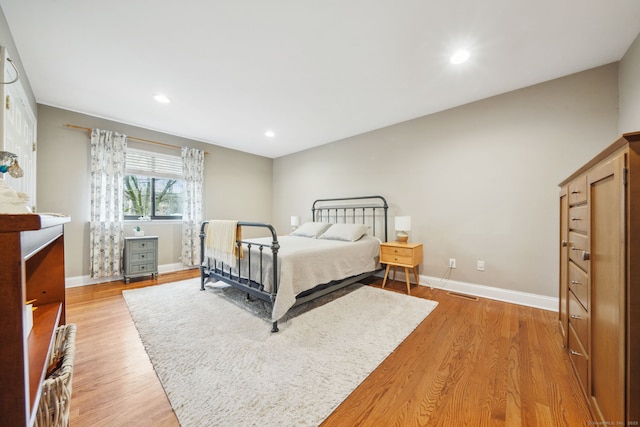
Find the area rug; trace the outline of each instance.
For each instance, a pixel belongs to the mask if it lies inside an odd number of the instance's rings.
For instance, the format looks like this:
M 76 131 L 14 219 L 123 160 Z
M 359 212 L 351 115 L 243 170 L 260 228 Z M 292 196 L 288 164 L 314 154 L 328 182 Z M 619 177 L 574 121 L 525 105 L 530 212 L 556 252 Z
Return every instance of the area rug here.
M 203 426 L 317 426 L 420 324 L 436 306 L 436 302 L 359 284 L 344 289 L 338 297 L 331 295 L 293 309 L 279 324 L 280 332 L 271 334 L 268 312 L 260 301 L 247 301 L 245 294 L 225 285 L 208 285 L 205 291 L 199 291 L 199 278 L 128 291 L 123 294 L 142 341 L 182 427 Z

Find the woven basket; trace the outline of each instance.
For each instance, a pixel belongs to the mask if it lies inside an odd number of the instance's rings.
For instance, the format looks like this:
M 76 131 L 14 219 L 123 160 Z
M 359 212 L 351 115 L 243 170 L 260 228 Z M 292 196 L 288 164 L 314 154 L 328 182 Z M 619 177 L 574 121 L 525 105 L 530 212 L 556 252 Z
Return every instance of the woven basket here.
M 49 366 L 62 356 L 62 362 L 60 368 L 45 379 L 43 383 L 42 391 L 34 426 L 37 427 L 65 427 L 69 425 L 69 415 L 72 385 L 72 378 L 75 353 L 76 324 L 69 324 L 61 326 L 56 329 L 55 342 L 48 363 Z

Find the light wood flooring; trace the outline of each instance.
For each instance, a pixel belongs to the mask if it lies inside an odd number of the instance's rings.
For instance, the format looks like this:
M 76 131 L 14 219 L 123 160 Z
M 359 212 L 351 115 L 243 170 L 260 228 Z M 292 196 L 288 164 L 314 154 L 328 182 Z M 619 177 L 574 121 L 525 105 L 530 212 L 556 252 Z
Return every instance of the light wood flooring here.
M 556 317 L 557 313 L 484 299 L 472 300 L 450 294 L 446 291 L 413 285 L 412 295 L 437 301 L 439 305 L 393 353 L 326 419 L 322 426 L 588 426 L 591 418 L 566 354 L 562 348 Z M 134 281 L 127 285 L 117 282 L 67 289 L 67 322 L 77 324 L 77 347 L 70 426 L 180 426 L 143 347 L 121 294 L 122 290 L 187 279 L 198 275 L 198 269 L 162 275 L 156 280 Z M 405 282 L 390 282 L 387 287 L 392 291 L 406 292 Z M 382 281 L 377 279 L 370 285 L 379 287 Z

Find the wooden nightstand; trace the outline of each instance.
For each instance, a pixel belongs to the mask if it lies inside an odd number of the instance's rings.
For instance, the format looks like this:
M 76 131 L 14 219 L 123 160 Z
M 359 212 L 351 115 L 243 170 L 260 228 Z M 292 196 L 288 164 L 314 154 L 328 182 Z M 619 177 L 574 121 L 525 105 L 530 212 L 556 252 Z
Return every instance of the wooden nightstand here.
M 394 266 L 394 281 L 395 275 L 396 267 L 403 267 L 405 271 L 405 275 L 407 286 L 407 293 L 410 294 L 410 281 L 409 268 L 413 269 L 416 284 L 419 284 L 417 268 L 423 261 L 423 245 L 420 243 L 413 243 L 409 242 L 403 243 L 395 242 L 391 242 L 381 243 L 380 254 L 380 263 L 386 264 L 386 268 L 382 286 L 384 288 L 386 284 L 387 277 L 391 266 Z

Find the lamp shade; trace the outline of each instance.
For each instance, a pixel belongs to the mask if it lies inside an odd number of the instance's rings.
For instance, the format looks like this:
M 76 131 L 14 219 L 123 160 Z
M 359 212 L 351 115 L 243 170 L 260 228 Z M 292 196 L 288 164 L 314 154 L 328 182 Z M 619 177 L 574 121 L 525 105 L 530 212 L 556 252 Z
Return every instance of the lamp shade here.
M 291 216 L 291 220 L 290 225 L 296 227 L 300 226 L 300 222 L 301 220 L 300 216 Z
M 395 230 L 400 231 L 410 231 L 411 229 L 411 217 L 409 216 L 396 216 L 395 219 Z

